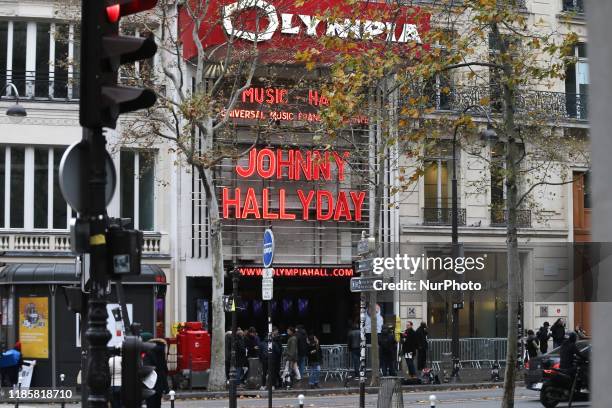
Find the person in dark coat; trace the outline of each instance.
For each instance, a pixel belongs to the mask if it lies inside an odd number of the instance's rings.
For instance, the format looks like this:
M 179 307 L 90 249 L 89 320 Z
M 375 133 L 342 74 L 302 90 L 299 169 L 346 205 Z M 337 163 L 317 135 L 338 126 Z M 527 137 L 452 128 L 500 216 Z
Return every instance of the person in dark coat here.
M 417 369 L 420 371 L 427 367 L 428 337 L 427 326 L 425 322 L 421 322 L 420 327 L 416 330 L 417 340 Z
M 406 329 L 402 337 L 402 346 L 401 351 L 402 355 L 406 362 L 410 376 L 415 378 L 416 374 L 416 369 L 414 363 L 414 359 L 418 346 L 418 340 L 416 331 L 413 329 L 413 325 L 411 321 L 408 321 L 407 324 Z
M 146 353 L 143 359 L 143 365 L 147 365 L 155 367 L 155 371 L 157 375 L 156 383 L 153 388 L 156 394 L 146 399 L 146 404 L 147 408 L 161 408 L 161 401 L 163 395 L 169 392 L 168 377 L 168 369 L 166 361 L 166 343 L 164 339 L 157 338 L 148 340 L 145 340 L 146 336 L 144 338 L 145 332 L 141 335 L 144 341 L 148 341 L 155 344 L 155 348 Z
M 565 339 L 565 323 L 562 318 L 559 318 L 553 325 L 551 329 L 551 334 L 553 341 L 553 347 L 555 348 L 560 347 L 563 343 Z
M 354 370 L 354 377 L 359 377 L 360 359 L 361 333 L 358 324 L 354 324 L 352 330 L 350 330 L 348 334 L 347 345 L 348 348 L 352 366 Z
M 236 342 L 236 376 L 238 383 L 243 383 L 245 379 L 245 375 L 246 373 L 245 368 L 248 368 L 247 350 L 245 340 L 245 336 L 244 332 L 239 327 L 237 331 Z
M 319 341 L 314 335 L 310 334 L 308 337 L 308 346 L 307 350 L 308 356 L 308 365 L 310 369 L 309 382 L 310 388 L 319 388 L 319 381 L 321 368 L 322 356 L 322 351 L 320 346 Z
M 260 355 L 260 340 L 254 327 L 250 327 L 247 332 L 245 339 L 245 343 L 247 358 L 258 358 Z
M 527 332 L 526 347 L 529 359 L 535 358 L 538 354 L 539 344 L 538 340 L 533 330 L 528 330 Z
M 383 330 L 379 336 L 380 364 L 383 376 L 396 376 L 396 359 L 395 361 L 396 353 L 396 344 L 393 326 L 387 326 L 382 329 Z
M 272 337 L 272 369 L 271 378 L 272 388 L 278 387 L 280 367 L 282 352 L 282 345 L 280 337 L 278 335 L 278 329 L 273 326 Z M 259 356 L 262 368 L 261 377 L 261 390 L 267 389 L 268 367 L 268 342 L 266 338 L 265 340 L 260 341 Z
M 538 332 L 536 334 L 538 341 L 541 353 L 546 355 L 548 348 L 548 342 L 551 337 L 551 335 L 549 332 L 549 326 L 550 326 L 548 322 L 544 322 L 543 326 L 539 328 Z
M 228 330 L 225 334 L 225 369 L 226 381 L 230 382 L 229 381 L 230 377 L 229 372 L 230 374 L 231 359 L 232 337 L 232 332 Z
M 308 335 L 303 325 L 296 325 L 296 333 L 298 349 L 298 365 L 301 377 L 304 377 L 306 364 L 308 357 L 308 343 L 307 339 Z

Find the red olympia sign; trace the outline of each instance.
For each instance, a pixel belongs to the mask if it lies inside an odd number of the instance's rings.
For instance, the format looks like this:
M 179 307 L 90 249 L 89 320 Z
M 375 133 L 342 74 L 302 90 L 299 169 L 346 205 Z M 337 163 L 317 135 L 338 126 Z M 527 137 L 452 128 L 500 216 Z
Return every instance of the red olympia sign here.
M 307 267 L 285 266 L 274 267 L 274 277 L 305 277 L 326 278 L 324 277 L 335 278 L 352 277 L 355 275 L 352 267 L 333 266 L 319 267 Z M 258 277 L 262 276 L 263 267 L 257 267 L 243 266 L 238 268 L 242 276 L 249 277 Z
M 254 188 L 248 187 L 245 192 L 241 187 L 232 189 L 225 187 L 222 192 L 223 198 L 223 218 L 282 220 L 310 220 L 310 210 L 315 209 L 315 219 L 321 221 L 331 220 L 340 221 L 362 221 L 362 210 L 366 195 L 365 191 L 339 191 L 335 194 L 326 190 L 316 190 L 305 191 L 298 188 L 296 192 L 301 208 L 298 215 L 287 211 L 287 197 L 285 188 L 274 189 L 262 188 L 260 202 Z M 267 148 L 255 149 L 250 150 L 248 167 L 237 165 L 234 169 L 240 178 L 249 178 L 256 175 L 264 179 L 272 179 L 305 180 L 309 181 L 316 180 L 332 181 L 332 165 L 339 181 L 344 181 L 346 161 L 349 156 L 348 152 L 341 153 L 315 150 L 311 151 L 272 149 Z M 270 209 L 270 202 L 273 194 L 277 195 L 278 210 Z
M 317 39 L 324 36 L 358 40 L 373 40 L 398 44 L 421 44 L 421 33 L 429 30 L 429 14 L 423 13 L 419 7 L 400 6 L 383 2 L 335 0 L 303 1 L 301 5 L 295 0 L 190 0 L 193 9 L 198 1 L 207 12 L 199 30 L 200 40 L 205 49 L 227 43 L 230 37 L 245 44 L 260 43 L 259 48 L 269 48 L 276 52 L 280 49 L 299 51 L 311 47 L 318 48 Z M 185 59 L 191 59 L 197 55 L 197 48 L 193 40 L 193 21 L 183 7 L 180 13 L 181 40 Z

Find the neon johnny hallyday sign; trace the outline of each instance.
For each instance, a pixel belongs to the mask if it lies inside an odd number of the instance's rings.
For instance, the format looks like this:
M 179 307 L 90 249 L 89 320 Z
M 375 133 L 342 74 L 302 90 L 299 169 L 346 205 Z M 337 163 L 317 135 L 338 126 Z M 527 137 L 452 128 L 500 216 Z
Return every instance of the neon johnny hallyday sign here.
M 232 188 L 224 187 L 222 191 L 222 200 L 223 218 L 280 220 L 361 221 L 366 192 L 362 191 L 340 191 L 336 193 L 323 189 L 309 190 L 297 189 L 298 212 L 288 210 L 286 189 L 282 188 L 273 189 L 267 188 L 261 189 L 261 201 L 254 188 Z M 346 173 L 346 163 L 350 152 L 308 151 L 293 149 L 287 150 L 279 149 L 273 150 L 268 148 L 258 149 L 254 148 L 249 153 L 247 166 L 236 165 L 235 170 L 239 177 L 245 179 L 257 176 L 263 179 L 301 181 L 330 181 L 334 179 L 344 181 Z M 272 209 L 271 200 L 279 203 Z M 310 213 L 314 209 L 314 219 Z

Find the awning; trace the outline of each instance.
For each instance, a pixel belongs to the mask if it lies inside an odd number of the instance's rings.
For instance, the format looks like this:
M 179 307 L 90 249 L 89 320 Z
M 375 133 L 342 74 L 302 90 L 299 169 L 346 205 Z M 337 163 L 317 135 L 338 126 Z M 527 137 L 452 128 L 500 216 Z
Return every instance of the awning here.
M 0 285 L 17 285 L 26 284 L 30 285 L 43 284 L 75 284 L 80 283 L 80 279 L 76 274 L 76 269 L 75 264 L 65 263 L 20 263 L 18 264 L 8 264 L 0 273 Z M 156 265 L 142 264 L 140 276 L 129 276 L 122 279 L 122 283 L 133 285 L 167 285 L 166 278 L 162 268 Z

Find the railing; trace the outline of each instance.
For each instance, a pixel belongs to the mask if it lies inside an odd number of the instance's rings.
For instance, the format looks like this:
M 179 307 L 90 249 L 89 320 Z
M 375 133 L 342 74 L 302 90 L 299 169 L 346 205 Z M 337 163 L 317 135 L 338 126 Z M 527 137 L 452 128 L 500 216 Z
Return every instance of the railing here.
M 505 359 L 507 348 L 507 338 L 462 338 L 459 342 L 461 364 L 477 367 L 487 366 Z M 321 345 L 322 355 L 321 370 L 324 382 L 329 379 L 343 380 L 354 372 L 353 366 L 348 348 L 345 344 L 334 344 L 332 345 Z M 452 339 L 428 339 L 427 364 L 439 369 L 451 353 Z M 371 346 L 367 344 L 366 353 L 366 369 L 371 370 Z M 280 369 L 282 370 L 285 366 L 284 356 Z
M 13 83 L 17 88 L 21 99 L 44 100 L 49 100 L 66 102 L 75 101 L 80 97 L 78 74 L 63 72 L 38 74 L 33 71 L 5 71 L 0 74 L 0 84 L 4 85 L 9 82 Z M 9 95 L 13 96 L 9 87 L 2 93 L 2 97 Z
M 522 91 L 516 93 L 516 111 L 520 114 L 530 114 L 539 113 L 552 119 L 567 119 L 586 120 L 588 116 L 587 94 L 568 93 L 545 91 Z M 501 108 L 500 93 L 495 87 L 484 86 L 453 86 L 446 93 L 441 89 L 434 89 L 429 96 L 429 106 L 438 110 L 459 112 L 470 106 L 480 105 L 482 100 L 491 100 L 490 104 L 486 107 L 490 113 L 499 112 Z M 473 110 L 473 114 L 478 114 L 478 110 Z
M 0 251 L 31 252 L 65 252 L 67 253 L 71 251 L 70 238 L 69 234 L 64 232 L 52 232 L 30 233 L 26 232 L 22 233 L 15 232 L 13 233 L 0 233 Z M 143 254 L 161 254 L 161 234 L 144 234 Z
M 580 13 L 583 14 L 585 10 L 584 9 L 584 1 L 582 0 L 563 0 L 563 11 L 566 12 Z
M 507 226 L 508 214 L 507 210 L 497 210 L 493 209 L 491 212 L 491 226 L 497 227 L 498 226 Z M 531 210 L 516 210 L 517 216 L 517 228 L 531 228 Z
M 423 215 L 424 225 L 434 226 L 438 226 L 451 225 L 452 221 L 452 208 L 432 208 L 424 207 L 423 210 Z M 458 226 L 465 226 L 466 222 L 466 208 L 458 208 Z

